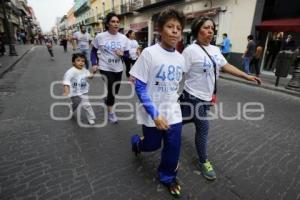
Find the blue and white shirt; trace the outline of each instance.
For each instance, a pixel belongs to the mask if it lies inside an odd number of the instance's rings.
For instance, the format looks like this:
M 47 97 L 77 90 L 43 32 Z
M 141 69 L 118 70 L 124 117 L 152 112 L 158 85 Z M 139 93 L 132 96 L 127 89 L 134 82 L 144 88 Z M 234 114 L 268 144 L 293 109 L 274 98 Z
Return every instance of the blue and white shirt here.
M 118 33 L 115 35 L 110 34 L 107 30 L 106 32 L 99 33 L 95 38 L 92 43 L 96 49 L 98 49 L 97 53 L 99 61 L 98 63 L 99 69 L 106 71 L 116 72 L 120 72 L 123 71 L 123 64 L 121 58 L 121 57 L 116 54 L 116 51 L 120 51 L 124 52 L 129 50 L 129 45 L 128 38 L 124 35 L 120 33 Z
M 70 92 L 69 97 L 78 96 L 88 93 L 89 89 L 89 83 L 87 82 L 87 78 L 91 75 L 89 71 L 86 68 L 78 69 L 74 67 L 72 67 L 64 74 L 63 83 L 63 85 L 67 85 L 70 86 Z
M 182 118 L 180 106 L 177 101 L 179 96 L 178 94 L 179 84 L 182 78 L 182 74 L 184 70 L 184 59 L 182 55 L 177 51 L 171 52 L 164 50 L 158 43 L 145 49 L 132 68 L 130 74 L 134 77 L 147 84 L 147 88 L 148 94 L 159 113 L 167 120 L 169 125 L 170 125 L 182 122 Z M 155 127 L 154 122 L 151 117 L 146 111 L 142 105 L 137 108 L 137 120 L 138 124 L 143 124 L 149 127 Z
M 184 86 L 184 90 L 196 97 L 202 100 L 207 101 L 211 101 L 215 82 L 214 67 L 212 62 L 208 56 L 201 48 L 198 44 L 193 43 L 184 50 L 182 54 L 184 56 L 186 68 L 186 78 Z M 217 71 L 217 79 L 218 77 L 220 68 L 227 64 L 227 61 L 221 53 L 219 48 L 212 45 L 203 46 L 208 53 L 214 60 L 217 66 L 216 73 Z

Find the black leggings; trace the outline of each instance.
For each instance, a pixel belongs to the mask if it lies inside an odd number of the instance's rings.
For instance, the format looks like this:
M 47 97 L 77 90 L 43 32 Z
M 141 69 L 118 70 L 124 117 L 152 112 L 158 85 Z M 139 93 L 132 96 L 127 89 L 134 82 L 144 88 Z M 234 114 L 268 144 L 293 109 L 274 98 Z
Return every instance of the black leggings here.
M 126 68 L 126 76 L 129 77 L 130 76 L 129 72 L 131 68 L 131 66 L 133 66 L 135 64 L 136 60 L 128 59 L 124 60 L 124 61 Z
M 122 77 L 122 72 L 113 72 L 100 70 L 100 73 L 106 77 L 107 79 L 107 89 L 108 93 L 106 98 L 105 103 L 108 106 L 113 106 L 115 102 L 115 94 L 118 94 L 120 87 L 120 85 Z

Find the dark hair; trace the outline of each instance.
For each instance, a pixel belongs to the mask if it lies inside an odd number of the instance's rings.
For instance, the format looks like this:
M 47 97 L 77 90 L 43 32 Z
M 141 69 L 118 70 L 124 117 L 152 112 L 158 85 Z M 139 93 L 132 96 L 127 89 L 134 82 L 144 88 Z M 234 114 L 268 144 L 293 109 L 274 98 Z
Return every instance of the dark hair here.
M 184 14 L 180 11 L 178 11 L 173 7 L 168 7 L 160 13 L 157 20 L 157 26 L 159 30 L 161 30 L 165 24 L 165 23 L 171 19 L 173 19 L 178 20 L 180 24 L 182 27 L 182 31 L 183 31 L 185 24 L 185 18 Z
M 86 64 L 87 60 L 87 59 L 85 55 L 81 53 L 74 53 L 72 56 L 72 62 L 76 62 L 74 61 L 78 58 L 83 58 L 85 61 Z
M 227 33 L 223 33 L 223 36 L 227 37 Z
M 248 34 L 247 39 L 252 40 L 254 39 L 253 35 L 249 35 Z
M 129 38 L 129 37 L 133 32 L 133 30 L 129 30 L 126 34 L 127 37 Z
M 108 25 L 110 20 L 114 17 L 116 17 L 120 20 L 119 16 L 114 12 L 111 12 L 107 14 L 104 20 L 105 28 L 106 29 L 108 29 Z
M 193 20 L 191 27 L 191 33 L 194 39 L 196 39 L 199 31 L 203 24 L 207 21 L 211 21 L 213 22 L 214 30 L 215 33 L 215 24 L 213 20 L 212 19 L 212 18 L 205 16 L 201 17 L 199 17 Z

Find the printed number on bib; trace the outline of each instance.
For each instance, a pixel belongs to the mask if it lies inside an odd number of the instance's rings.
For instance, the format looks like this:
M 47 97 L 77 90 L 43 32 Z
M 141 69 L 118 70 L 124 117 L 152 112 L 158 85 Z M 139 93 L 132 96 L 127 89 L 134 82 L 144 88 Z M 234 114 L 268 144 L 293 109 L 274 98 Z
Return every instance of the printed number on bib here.
M 180 66 L 174 67 L 176 66 L 170 65 L 167 67 L 166 65 L 162 64 L 157 74 L 156 73 L 156 78 L 161 80 L 164 81 L 167 79 L 168 81 L 172 81 L 177 80 L 175 81 L 180 81 L 182 72 L 182 70 Z

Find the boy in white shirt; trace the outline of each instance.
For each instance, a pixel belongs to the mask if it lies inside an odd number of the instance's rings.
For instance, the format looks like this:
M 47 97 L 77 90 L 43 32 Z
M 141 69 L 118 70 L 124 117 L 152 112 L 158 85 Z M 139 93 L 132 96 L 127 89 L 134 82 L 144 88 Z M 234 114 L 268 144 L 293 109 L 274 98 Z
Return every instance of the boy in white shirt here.
M 162 140 L 164 144 L 161 155 L 161 161 L 158 170 L 158 174 L 160 182 L 167 187 L 171 195 L 177 198 L 180 194 L 181 188 L 176 178 L 177 174 L 179 156 L 180 152 L 181 141 L 182 119 L 180 107 L 177 101 L 178 96 L 177 92 L 179 88 L 179 83 L 182 77 L 182 73 L 184 70 L 184 59 L 182 55 L 175 50 L 176 44 L 181 38 L 185 19 L 184 15 L 173 8 L 169 8 L 159 14 L 157 23 L 161 40 L 159 43 L 149 47 L 144 50 L 130 71 L 130 75 L 135 78 L 135 89 L 142 105 L 137 111 L 137 120 L 138 124 L 142 124 L 143 136 L 133 135 L 131 139 L 132 147 L 133 152 L 137 155 L 141 152 L 148 152 L 160 149 Z
M 84 67 L 86 60 L 86 56 L 81 53 L 75 53 L 72 57 L 72 61 L 73 67 L 68 70 L 64 75 L 63 82 L 64 87 L 64 91 L 63 95 L 66 96 L 71 96 L 72 106 L 73 113 L 79 105 L 82 104 L 82 108 L 84 109 L 86 117 L 87 117 L 88 123 L 92 125 L 95 124 L 95 115 L 91 105 L 86 94 L 88 93 L 89 89 L 89 83 L 87 82 L 87 78 L 92 78 L 92 74 L 86 69 Z

